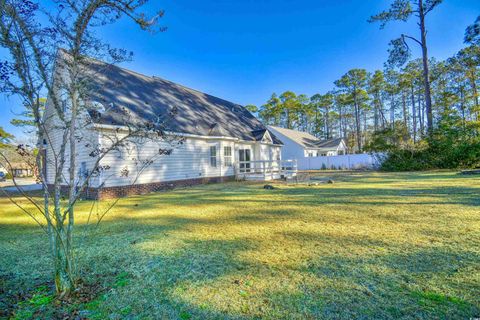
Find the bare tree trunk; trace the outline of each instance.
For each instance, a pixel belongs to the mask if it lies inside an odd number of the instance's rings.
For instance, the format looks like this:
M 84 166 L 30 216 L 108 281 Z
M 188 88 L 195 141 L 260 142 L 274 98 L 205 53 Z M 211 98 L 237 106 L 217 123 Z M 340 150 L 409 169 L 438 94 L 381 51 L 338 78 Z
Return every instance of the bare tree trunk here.
M 367 124 L 367 114 L 366 110 L 363 110 L 363 128 L 362 141 L 362 145 L 366 145 L 368 127 Z
M 288 129 L 292 129 L 291 125 L 291 121 L 290 112 L 288 108 L 286 108 L 286 125 Z
M 406 99 L 406 95 L 404 90 L 402 90 L 402 108 L 403 118 L 404 124 L 407 130 L 408 131 L 409 131 L 408 120 L 407 106 Z
M 475 120 L 479 120 L 480 106 L 478 91 L 476 83 L 475 70 L 476 72 L 475 68 L 470 74 L 470 77 L 469 77 L 471 84 L 473 93 L 474 101 L 475 109 L 474 107 Z
M 423 73 L 425 92 L 425 97 L 427 120 L 427 127 L 428 135 L 430 135 L 433 129 L 433 123 L 432 106 L 431 93 L 429 71 L 428 53 L 426 36 L 425 19 L 425 14 L 423 4 L 423 0 L 418 0 L 419 11 L 421 35 L 422 56 L 423 66 Z
M 74 289 L 75 284 L 73 280 L 75 272 L 73 262 L 73 239 L 74 217 L 74 208 L 73 204 L 77 197 L 77 185 L 76 181 L 77 175 L 76 170 L 76 139 L 77 115 L 79 108 L 78 104 L 79 102 L 76 90 L 72 94 L 71 99 L 72 105 L 71 112 L 70 133 L 69 140 L 70 150 L 69 173 L 69 204 L 67 212 L 68 222 L 66 230 L 66 237 L 65 252 L 67 265 L 65 265 L 66 269 L 65 272 L 70 275 L 71 282 L 66 284 L 69 284 L 68 292 Z
M 355 90 L 354 97 L 354 102 L 355 120 L 356 136 L 358 151 L 360 152 L 362 149 L 361 130 L 360 116 L 359 111 L 359 107 L 357 99 L 356 89 L 353 90 Z
M 390 125 L 393 130 L 395 127 L 395 106 L 394 95 L 392 92 L 391 96 L 390 113 Z
M 343 137 L 346 137 L 346 130 L 345 130 L 343 122 L 344 122 L 343 111 L 343 109 L 340 105 L 339 110 L 339 130 Z
M 411 94 L 412 112 L 412 123 L 413 139 L 414 143 L 416 143 L 417 137 L 417 120 L 415 100 L 414 86 L 412 83 L 411 88 Z
M 382 98 L 379 92 L 378 96 L 379 106 L 379 110 L 381 122 L 382 129 L 385 129 L 386 123 L 387 121 L 384 112 L 384 106 Z
M 329 139 L 330 137 L 330 129 L 329 112 L 329 108 L 326 108 L 325 116 L 326 132 L 326 139 Z
M 424 120 L 422 115 L 423 113 L 423 108 L 422 103 L 421 94 L 419 91 L 418 98 L 418 117 L 420 128 L 420 135 L 423 136 L 424 130 Z
M 67 239 L 64 228 L 58 228 L 56 237 L 55 238 L 55 281 L 57 294 L 61 296 L 65 296 L 69 294 L 73 291 L 75 286 L 73 278 L 72 265 L 72 261 L 67 248 L 66 247 Z
M 461 100 L 460 105 L 462 117 L 462 126 L 465 131 L 466 125 L 465 108 L 465 98 L 464 89 L 462 86 L 460 90 Z

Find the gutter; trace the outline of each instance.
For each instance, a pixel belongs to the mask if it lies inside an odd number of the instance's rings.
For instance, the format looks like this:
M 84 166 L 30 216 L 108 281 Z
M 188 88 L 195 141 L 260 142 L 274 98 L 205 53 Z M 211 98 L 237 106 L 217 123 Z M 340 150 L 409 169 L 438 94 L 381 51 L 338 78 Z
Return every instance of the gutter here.
M 188 138 L 193 138 L 209 140 L 226 140 L 245 143 L 253 143 L 260 142 L 262 141 L 248 140 L 242 140 L 238 138 L 229 137 L 225 136 L 208 136 L 183 133 L 169 131 L 165 131 L 166 135 L 178 136 Z M 114 125 L 102 124 L 95 123 L 94 126 L 95 129 L 104 130 L 110 130 L 114 131 L 121 130 L 128 133 L 128 126 L 118 126 Z M 270 144 L 276 146 L 283 146 L 276 144 Z

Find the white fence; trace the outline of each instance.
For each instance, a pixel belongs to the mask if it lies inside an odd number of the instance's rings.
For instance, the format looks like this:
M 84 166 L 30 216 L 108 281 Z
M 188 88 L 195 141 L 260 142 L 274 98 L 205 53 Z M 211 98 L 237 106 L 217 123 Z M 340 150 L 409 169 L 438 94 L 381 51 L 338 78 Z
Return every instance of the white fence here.
M 369 169 L 374 169 L 379 167 L 382 156 L 381 154 L 348 154 L 350 155 L 327 156 L 311 157 L 307 157 L 298 159 L 298 170 L 330 170 L 332 169 L 337 170 L 343 170 L 360 169 L 364 168 Z

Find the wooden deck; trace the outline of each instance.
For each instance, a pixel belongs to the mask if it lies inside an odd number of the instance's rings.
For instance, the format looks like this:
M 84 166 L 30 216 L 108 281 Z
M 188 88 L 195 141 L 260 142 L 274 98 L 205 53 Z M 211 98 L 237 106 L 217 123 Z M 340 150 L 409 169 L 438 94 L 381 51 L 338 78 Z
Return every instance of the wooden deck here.
M 297 172 L 298 172 L 296 160 L 260 160 L 258 161 L 240 161 L 236 167 L 236 177 L 238 180 L 265 181 L 290 178 L 296 176 Z

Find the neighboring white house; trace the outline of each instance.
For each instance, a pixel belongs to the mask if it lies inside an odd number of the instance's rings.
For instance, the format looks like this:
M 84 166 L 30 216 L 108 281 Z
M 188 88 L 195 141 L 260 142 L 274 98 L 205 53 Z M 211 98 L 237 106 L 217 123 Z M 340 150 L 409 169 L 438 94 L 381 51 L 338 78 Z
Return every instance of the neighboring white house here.
M 342 155 L 347 153 L 347 147 L 343 138 L 339 138 L 326 140 L 321 140 L 308 133 L 274 126 L 268 126 L 269 130 L 275 134 L 283 143 L 284 145 L 282 149 L 282 158 L 287 159 L 301 159 L 305 157 L 330 156 Z
M 124 123 L 120 120 L 124 110 L 128 110 L 129 117 L 133 120 L 153 121 L 159 117 L 171 118 L 166 124 L 168 134 L 174 139 L 182 139 L 182 143 L 172 147 L 165 141 L 147 141 L 130 154 L 111 152 L 100 161 L 100 167 L 109 167 L 91 180 L 88 190 L 91 197 L 114 197 L 160 190 L 180 185 L 190 185 L 209 182 L 218 182 L 235 178 L 239 173 L 248 174 L 261 162 L 262 167 L 280 167 L 282 142 L 244 107 L 157 77 L 152 77 L 94 60 L 89 67 L 95 70 L 101 70 L 93 81 L 94 90 L 86 103 L 90 106 L 85 117 L 89 125 L 85 126 L 80 135 L 83 142 L 78 144 L 76 155 L 79 179 L 92 169 L 96 160 L 95 151 L 109 145 L 114 135 L 122 134 L 122 130 L 126 130 Z M 55 179 L 54 152 L 60 148 L 62 131 L 56 129 L 55 111 L 51 103 L 47 102 L 45 116 L 49 129 L 53 132 L 47 141 L 43 141 L 47 159 L 46 171 L 47 183 L 51 185 Z M 133 184 L 131 179 L 125 179 L 126 169 L 131 177 L 138 173 L 138 159 L 142 158 L 146 159 L 159 153 L 159 145 L 166 150 L 170 148 L 171 153 L 160 157 L 150 165 L 145 167 Z M 280 177 L 273 174 L 267 177 L 264 169 L 262 177 L 266 179 Z M 63 176 L 68 177 L 67 170 Z M 68 171 L 68 158 L 66 167 Z

